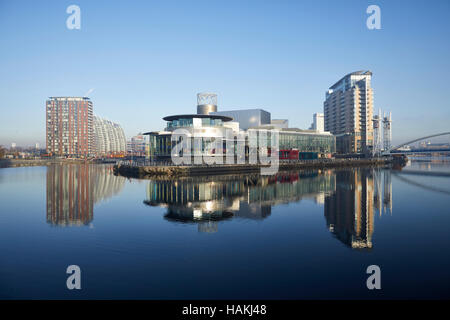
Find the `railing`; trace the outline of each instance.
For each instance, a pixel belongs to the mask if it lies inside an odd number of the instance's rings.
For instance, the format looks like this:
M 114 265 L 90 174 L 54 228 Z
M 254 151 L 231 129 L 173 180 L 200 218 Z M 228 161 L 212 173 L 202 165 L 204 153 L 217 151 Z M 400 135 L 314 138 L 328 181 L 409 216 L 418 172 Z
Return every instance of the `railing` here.
M 176 165 L 171 162 L 173 161 L 161 161 L 149 160 L 145 159 L 147 160 L 122 160 L 117 163 L 119 165 L 125 165 L 134 167 L 145 166 L 172 166 Z

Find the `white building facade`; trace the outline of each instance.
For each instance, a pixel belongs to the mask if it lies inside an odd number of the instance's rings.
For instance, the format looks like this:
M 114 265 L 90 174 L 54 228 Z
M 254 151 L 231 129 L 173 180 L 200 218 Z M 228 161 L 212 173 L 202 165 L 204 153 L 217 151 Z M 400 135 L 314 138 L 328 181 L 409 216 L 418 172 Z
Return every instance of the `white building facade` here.
M 313 130 L 319 132 L 323 132 L 325 131 L 324 126 L 324 114 L 322 113 L 314 113 L 313 116 L 313 121 L 311 125 L 310 130 Z
M 109 120 L 104 119 L 94 115 L 94 132 L 97 156 L 109 156 L 124 155 L 126 152 L 126 140 L 124 132 L 120 125 Z

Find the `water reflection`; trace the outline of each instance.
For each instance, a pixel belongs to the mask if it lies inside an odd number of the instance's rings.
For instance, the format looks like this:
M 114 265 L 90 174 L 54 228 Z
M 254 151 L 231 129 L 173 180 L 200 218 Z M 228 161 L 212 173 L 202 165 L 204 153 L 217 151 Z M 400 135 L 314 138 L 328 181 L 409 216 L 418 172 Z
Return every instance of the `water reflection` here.
M 374 214 L 392 214 L 392 194 L 391 171 L 380 169 L 351 169 L 338 171 L 330 170 L 323 170 L 292 172 L 281 172 L 274 176 L 260 176 L 255 174 L 196 177 L 189 177 L 172 180 L 164 179 L 147 181 L 145 205 L 167 208 L 164 218 L 172 222 L 197 224 L 199 232 L 218 232 L 219 222 L 231 219 L 243 219 L 262 220 L 271 215 L 273 206 L 299 201 L 303 199 L 311 199 L 323 208 L 327 228 L 336 238 L 347 246 L 357 249 L 372 249 L 372 237 L 374 229 Z M 113 175 L 112 166 L 98 165 L 81 165 L 69 164 L 49 166 L 47 170 L 47 223 L 56 226 L 76 226 L 89 225 L 93 220 L 95 204 L 121 192 L 125 184 L 125 178 Z
M 67 164 L 65 165 L 52 165 L 47 168 L 47 186 L 46 190 L 47 222 L 52 225 L 59 226 L 77 226 L 88 225 L 92 222 L 94 214 L 94 205 L 98 202 L 105 200 L 120 192 L 124 188 L 125 178 L 113 176 L 112 167 L 104 165 L 74 164 Z
M 150 206 L 167 207 L 165 219 L 174 222 L 197 223 L 199 232 L 218 232 L 218 221 L 234 218 L 253 219 L 264 219 L 271 214 L 272 207 L 282 203 L 296 202 L 308 197 L 323 206 L 327 228 L 344 244 L 355 249 L 372 249 L 372 236 L 374 229 L 374 214 L 392 213 L 392 194 L 391 171 L 379 169 L 352 169 L 343 171 L 322 170 L 307 172 L 282 172 L 274 176 L 267 177 L 255 175 L 232 175 L 213 177 L 193 177 L 175 180 L 161 180 L 149 181 L 147 187 L 147 197 L 144 203 Z
M 372 242 L 374 212 L 375 202 L 378 206 L 381 199 L 378 188 L 376 193 L 374 187 L 373 171 L 365 170 L 347 170 L 336 172 L 336 178 L 337 182 L 336 191 L 325 199 L 324 213 L 328 229 L 341 241 L 345 244 L 353 248 L 372 248 Z
M 216 232 L 218 229 L 217 222 L 231 217 L 247 219 L 263 219 L 270 215 L 272 207 L 279 204 L 299 201 L 303 198 L 311 198 L 320 203 L 324 202 L 325 194 L 334 192 L 336 183 L 335 176 L 332 171 L 317 171 L 313 172 L 286 172 L 268 177 L 256 175 L 232 175 L 212 177 L 194 177 L 177 180 L 163 180 L 149 181 L 147 188 L 147 199 L 143 202 L 148 205 L 167 207 L 167 212 L 165 216 L 166 220 L 190 223 L 198 223 L 198 231 Z
M 325 200 L 324 213 L 328 229 L 342 242 L 349 247 L 356 249 L 371 249 L 373 245 L 372 241 L 372 237 L 374 230 L 374 214 L 392 214 L 392 191 L 391 170 L 375 169 L 359 169 L 345 170 L 336 172 L 336 191 L 332 194 L 327 196 Z

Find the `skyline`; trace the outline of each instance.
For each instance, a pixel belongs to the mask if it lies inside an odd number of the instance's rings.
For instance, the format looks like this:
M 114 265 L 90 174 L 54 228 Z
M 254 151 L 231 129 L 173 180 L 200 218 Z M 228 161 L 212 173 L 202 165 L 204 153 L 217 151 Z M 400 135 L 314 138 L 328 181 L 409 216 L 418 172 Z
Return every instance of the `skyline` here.
M 444 40 L 450 36 L 450 23 L 446 17 L 450 4 L 446 1 L 435 1 L 432 6 L 420 0 L 411 3 L 355 1 L 337 4 L 333 2 L 251 2 L 242 4 L 238 2 L 214 3 L 203 1 L 180 3 L 171 2 L 157 3 L 134 2 L 132 6 L 122 3 L 77 1 L 41 2 L 20 1 L 11 3 L 0 2 L 0 45 L 11 50 L 0 51 L 0 68 L 5 73 L 0 82 L 1 111 L 0 126 L 0 146 L 45 144 L 45 100 L 51 96 L 81 96 L 90 90 L 95 113 L 122 125 L 127 139 L 141 132 L 163 129 L 163 117 L 169 114 L 195 113 L 197 92 L 210 91 L 218 93 L 218 110 L 261 108 L 272 113 L 274 119 L 289 119 L 290 126 L 306 129 L 310 126 L 313 113 L 322 113 L 326 90 L 348 73 L 359 70 L 373 71 L 374 110 L 392 111 L 393 120 L 393 145 L 414 138 L 447 130 L 450 110 L 445 88 L 446 73 L 450 70 L 450 44 Z M 366 7 L 375 3 L 381 7 L 381 30 L 369 30 L 366 26 Z M 66 29 L 66 7 L 76 3 L 81 9 L 81 30 Z M 215 22 L 205 24 L 203 17 L 207 17 Z

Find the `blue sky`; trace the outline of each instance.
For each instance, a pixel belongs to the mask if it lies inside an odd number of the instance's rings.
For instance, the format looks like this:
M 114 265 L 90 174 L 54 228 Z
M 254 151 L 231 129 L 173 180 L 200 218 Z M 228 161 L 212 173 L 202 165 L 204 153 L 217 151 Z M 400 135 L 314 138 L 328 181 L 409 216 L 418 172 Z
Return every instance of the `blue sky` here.
M 360 69 L 373 71 L 374 107 L 393 111 L 393 143 L 437 132 L 449 131 L 450 109 L 448 78 L 450 71 L 450 1 L 253 1 L 75 1 L 0 1 L 0 144 L 8 146 L 13 142 L 22 145 L 45 144 L 45 100 L 50 96 L 80 96 L 95 87 L 90 97 L 94 105 L 94 113 L 121 124 L 128 138 L 141 131 L 163 129 L 163 116 L 180 113 L 196 113 L 196 93 L 209 90 L 218 94 L 219 110 L 259 107 L 271 112 L 273 118 L 288 118 L 292 127 L 309 128 L 313 112 L 322 112 L 325 90 L 346 74 Z M 381 7 L 381 30 L 369 30 L 366 26 L 366 9 L 371 3 Z M 76 3 L 81 9 L 81 30 L 66 29 L 66 7 Z

